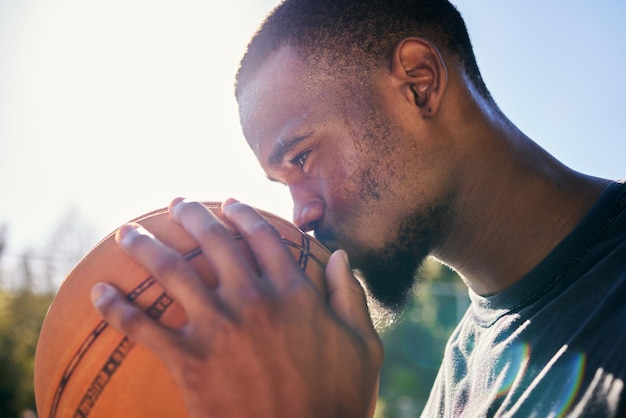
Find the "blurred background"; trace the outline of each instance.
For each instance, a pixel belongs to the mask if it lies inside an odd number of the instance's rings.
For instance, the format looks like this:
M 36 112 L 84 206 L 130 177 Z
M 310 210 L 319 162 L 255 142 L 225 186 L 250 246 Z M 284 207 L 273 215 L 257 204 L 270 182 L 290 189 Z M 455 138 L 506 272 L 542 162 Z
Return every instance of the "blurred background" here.
M 0 417 L 15 417 L 35 408 L 32 393 L 33 356 L 41 321 L 51 300 L 66 274 L 98 240 L 131 218 L 163 206 L 176 196 L 218 201 L 232 196 L 290 219 L 291 201 L 286 189 L 267 181 L 242 137 L 233 92 L 234 74 L 247 42 L 266 13 L 277 3 L 272 0 L 232 0 L 228 2 L 144 0 L 0 0 Z M 496 101 L 515 124 L 563 162 L 583 172 L 611 178 L 623 178 L 626 143 L 622 138 L 622 123 L 626 118 L 624 69 L 626 62 L 626 4 L 620 0 L 578 1 L 512 1 L 460 0 L 454 2 L 466 19 L 481 71 Z M 446 339 L 468 303 L 464 287 L 450 271 L 431 261 L 422 272 L 425 280 L 403 322 L 384 334 L 388 357 L 382 375 L 378 417 L 417 417 L 435 375 Z

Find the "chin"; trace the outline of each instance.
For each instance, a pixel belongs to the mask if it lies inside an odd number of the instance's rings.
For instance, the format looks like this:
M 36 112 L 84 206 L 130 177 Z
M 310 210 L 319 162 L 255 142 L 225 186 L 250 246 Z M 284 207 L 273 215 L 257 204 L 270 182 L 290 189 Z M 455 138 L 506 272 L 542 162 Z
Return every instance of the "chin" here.
M 429 252 L 422 249 L 421 254 L 399 248 L 396 243 L 387 245 L 381 250 L 371 252 L 364 257 L 359 265 L 355 265 L 361 274 L 368 293 L 376 302 L 379 307 L 395 315 L 402 313 L 409 303 L 413 294 L 413 289 L 417 281 L 419 269 Z
M 381 247 L 358 251 L 352 266 L 360 271 L 365 286 L 370 297 L 375 301 L 374 305 L 391 315 L 396 316 L 403 312 L 413 297 L 413 290 L 418 280 L 419 270 L 437 242 L 444 234 L 446 222 L 450 220 L 449 206 L 445 205 L 431 207 L 428 211 L 415 211 L 399 221 L 395 234 Z

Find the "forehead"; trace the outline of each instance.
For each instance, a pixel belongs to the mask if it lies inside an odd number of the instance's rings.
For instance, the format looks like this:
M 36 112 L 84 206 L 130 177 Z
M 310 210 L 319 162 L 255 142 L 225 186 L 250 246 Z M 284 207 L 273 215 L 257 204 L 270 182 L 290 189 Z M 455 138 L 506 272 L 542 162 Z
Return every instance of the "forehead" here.
M 269 57 L 251 80 L 246 83 L 239 97 L 239 105 L 240 119 L 244 135 L 256 155 L 265 141 L 275 141 L 288 135 L 302 125 L 327 112 L 334 97 L 332 77 L 319 71 L 312 71 L 304 65 L 292 47 L 284 46 Z

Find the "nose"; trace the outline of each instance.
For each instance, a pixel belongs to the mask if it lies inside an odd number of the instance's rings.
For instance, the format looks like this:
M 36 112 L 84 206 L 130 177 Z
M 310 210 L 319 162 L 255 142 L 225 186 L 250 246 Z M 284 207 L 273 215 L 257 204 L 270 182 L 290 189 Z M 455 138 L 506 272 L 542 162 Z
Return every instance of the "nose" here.
M 316 228 L 317 223 L 322 219 L 325 208 L 324 202 L 320 198 L 309 196 L 300 196 L 292 190 L 292 195 L 294 204 L 293 215 L 293 223 L 306 233 Z

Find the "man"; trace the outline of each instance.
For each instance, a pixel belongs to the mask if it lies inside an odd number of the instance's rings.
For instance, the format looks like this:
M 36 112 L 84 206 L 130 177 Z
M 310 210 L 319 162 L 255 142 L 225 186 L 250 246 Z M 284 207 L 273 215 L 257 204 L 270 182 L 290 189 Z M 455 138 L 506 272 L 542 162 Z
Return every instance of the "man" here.
M 364 2 L 337 0 L 288 0 L 274 11 L 251 42 L 239 72 L 236 92 L 245 137 L 269 178 L 287 185 L 294 199 L 294 222 L 335 251 L 327 266 L 328 298 L 321 296 L 297 268 L 274 231 L 254 210 L 231 199 L 223 205 L 225 216 L 241 231 L 260 265 L 261 275 L 251 270 L 227 230 L 198 204 L 177 198 L 171 205 L 171 215 L 195 237 L 220 280 L 217 288 L 209 289 L 180 256 L 132 224 L 117 233 L 120 245 L 153 273 L 186 309 L 190 323 L 181 329 L 164 328 L 130 305 L 106 284 L 94 287 L 94 304 L 113 325 L 148 347 L 164 361 L 183 392 L 191 417 L 362 417 L 370 414 L 383 352 L 367 311 L 365 295 L 350 268 L 361 270 L 369 294 L 388 310 L 402 310 L 421 262 L 429 253 L 458 271 L 466 283 L 473 303 L 447 345 L 443 362 L 424 416 L 622 416 L 626 411 L 623 396 L 626 361 L 621 351 L 626 341 L 626 186 L 622 183 L 587 176 L 565 167 L 523 134 L 500 111 L 482 81 L 462 19 L 454 7 L 444 0 L 375 0 Z

